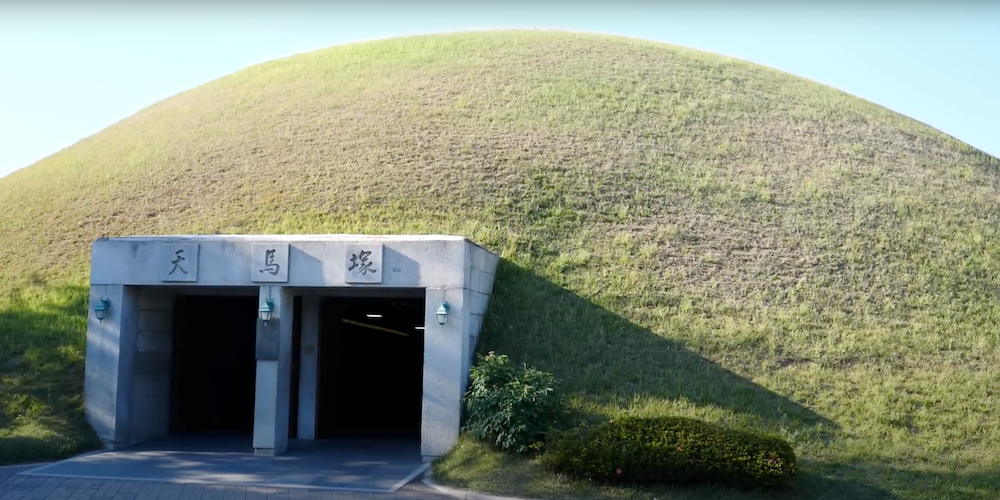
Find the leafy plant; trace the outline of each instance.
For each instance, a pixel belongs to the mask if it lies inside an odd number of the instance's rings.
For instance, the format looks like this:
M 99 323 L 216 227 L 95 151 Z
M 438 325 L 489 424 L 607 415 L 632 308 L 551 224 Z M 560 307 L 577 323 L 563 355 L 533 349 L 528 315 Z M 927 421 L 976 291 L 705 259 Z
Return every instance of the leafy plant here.
M 479 355 L 477 365 L 471 369 L 471 384 L 466 396 L 467 419 L 464 430 L 476 438 L 488 441 L 502 450 L 522 453 L 538 447 L 551 427 L 557 424 L 564 413 L 564 403 L 557 391 L 557 382 L 553 374 L 523 365 L 516 365 L 510 362 L 508 357 L 491 352 L 485 356 Z

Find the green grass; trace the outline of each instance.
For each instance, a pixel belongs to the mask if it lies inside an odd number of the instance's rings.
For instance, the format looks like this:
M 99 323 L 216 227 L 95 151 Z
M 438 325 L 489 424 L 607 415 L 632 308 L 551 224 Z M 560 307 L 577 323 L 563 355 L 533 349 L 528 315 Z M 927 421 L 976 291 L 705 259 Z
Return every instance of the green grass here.
M 94 448 L 98 441 L 82 418 L 82 389 L 85 343 L 85 314 L 88 292 L 82 285 L 49 287 L 37 282 L 32 285 L 6 290 L 6 294 L 0 301 L 0 419 L 0 463 L 19 463 L 69 455 Z
M 514 31 L 425 36 L 346 45 L 258 65 L 162 101 L 0 182 L 0 242 L 5 252 L 0 279 L 0 374 L 4 416 L 0 424 L 0 461 L 35 460 L 94 445 L 79 412 L 89 242 L 103 235 L 198 233 L 445 233 L 466 235 L 503 256 L 480 345 L 557 374 L 577 409 L 603 419 L 623 414 L 688 416 L 777 433 L 792 441 L 802 465 L 796 498 L 993 498 L 1000 487 L 1000 424 L 997 419 L 1000 341 L 1000 161 L 911 119 L 833 89 L 746 62 L 651 42 L 593 35 Z M 713 489 L 607 490 L 543 473 L 532 460 L 502 456 L 468 440 L 435 467 L 441 481 L 488 491 L 558 498 L 753 498 L 752 494 Z M 29 440 L 30 454 L 12 455 Z

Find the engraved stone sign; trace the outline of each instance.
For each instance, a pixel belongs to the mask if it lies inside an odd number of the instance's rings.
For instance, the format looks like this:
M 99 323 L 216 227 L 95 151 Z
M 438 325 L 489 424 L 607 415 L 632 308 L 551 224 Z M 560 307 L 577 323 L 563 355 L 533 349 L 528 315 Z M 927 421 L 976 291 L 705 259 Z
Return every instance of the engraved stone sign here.
M 345 248 L 345 272 L 344 282 L 349 283 L 381 283 L 383 274 L 382 263 L 383 244 L 348 244 Z
M 255 243 L 252 248 L 252 255 L 251 278 L 251 282 L 288 282 L 288 265 L 289 245 L 286 243 Z
M 162 270 L 161 275 L 161 281 L 170 282 L 197 282 L 199 255 L 199 244 L 177 244 L 167 243 L 161 246 L 160 266 Z

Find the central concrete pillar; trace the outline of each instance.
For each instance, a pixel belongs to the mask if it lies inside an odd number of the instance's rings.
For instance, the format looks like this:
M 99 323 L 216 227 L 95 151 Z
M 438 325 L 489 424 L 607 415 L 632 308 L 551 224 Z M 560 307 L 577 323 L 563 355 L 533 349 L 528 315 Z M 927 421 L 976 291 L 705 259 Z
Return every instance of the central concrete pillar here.
M 292 355 L 293 297 L 288 289 L 278 286 L 260 286 L 259 306 L 264 305 L 269 298 L 273 303 L 273 311 L 271 319 L 265 325 L 258 315 L 256 356 L 257 360 L 253 444 L 255 455 L 277 455 L 287 451 L 289 415 Z
M 302 323 L 300 333 L 299 409 L 298 407 L 297 438 L 310 440 L 315 439 L 317 408 L 318 345 L 319 339 L 319 310 L 320 296 L 307 296 L 302 298 Z

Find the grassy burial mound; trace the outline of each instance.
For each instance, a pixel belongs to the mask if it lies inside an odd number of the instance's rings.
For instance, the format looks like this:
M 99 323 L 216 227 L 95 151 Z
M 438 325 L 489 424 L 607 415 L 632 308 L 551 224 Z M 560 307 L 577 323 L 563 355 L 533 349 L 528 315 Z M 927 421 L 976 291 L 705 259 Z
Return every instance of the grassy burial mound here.
M 508 31 L 423 36 L 345 45 L 258 65 L 169 98 L 0 181 L 0 461 L 36 460 L 89 448 L 95 443 L 80 415 L 89 243 L 103 235 L 203 233 L 445 233 L 466 235 L 504 257 L 480 346 L 556 374 L 577 410 L 599 416 L 682 416 L 777 434 L 793 443 L 800 473 L 795 488 L 801 498 L 991 498 L 1000 486 L 1000 372 L 997 367 L 1000 306 L 1000 161 L 910 118 L 813 82 L 746 62 L 658 43 L 597 35 Z M 711 489 L 613 490 L 547 473 L 533 460 L 501 455 L 467 438 L 436 470 L 440 480 L 483 490 L 540 497 L 751 498 L 755 493 Z

